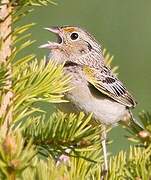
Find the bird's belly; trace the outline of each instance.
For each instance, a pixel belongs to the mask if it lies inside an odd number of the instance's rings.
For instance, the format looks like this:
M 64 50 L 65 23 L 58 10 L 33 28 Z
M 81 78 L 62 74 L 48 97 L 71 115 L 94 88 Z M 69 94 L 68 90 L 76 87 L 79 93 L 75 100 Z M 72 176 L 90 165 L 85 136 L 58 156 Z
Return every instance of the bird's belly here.
M 73 112 L 84 111 L 86 114 L 93 113 L 93 117 L 95 120 L 100 122 L 104 124 L 113 124 L 123 119 L 123 118 L 127 113 L 126 107 L 124 105 L 120 104 L 117 102 L 100 93 L 98 97 L 98 95 L 94 96 L 90 90 L 89 87 L 85 86 L 83 86 L 80 84 L 81 85 L 77 85 L 73 90 L 66 94 L 66 98 L 71 102 L 69 103 L 63 103 L 62 106 L 64 111 Z

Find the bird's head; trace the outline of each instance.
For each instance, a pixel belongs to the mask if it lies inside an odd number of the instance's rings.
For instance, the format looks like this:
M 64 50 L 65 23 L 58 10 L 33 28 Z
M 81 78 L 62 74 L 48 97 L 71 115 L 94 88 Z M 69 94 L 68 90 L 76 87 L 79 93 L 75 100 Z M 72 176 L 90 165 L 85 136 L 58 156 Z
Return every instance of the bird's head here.
M 61 26 L 63 27 L 58 27 L 44 28 L 47 30 L 51 32 L 56 34 L 57 38 L 57 40 L 56 42 L 52 42 L 48 41 L 48 43 L 41 46 L 39 47 L 43 48 L 47 48 L 50 49 L 51 53 L 51 57 L 56 60 L 60 63 L 64 63 L 66 61 L 71 61 L 77 63 L 83 63 L 84 65 L 84 62 L 89 61 L 90 58 L 91 60 L 96 53 L 98 57 L 100 53 L 101 55 L 102 53 L 101 48 L 92 35 L 91 35 L 86 31 L 78 27 L 72 26 Z

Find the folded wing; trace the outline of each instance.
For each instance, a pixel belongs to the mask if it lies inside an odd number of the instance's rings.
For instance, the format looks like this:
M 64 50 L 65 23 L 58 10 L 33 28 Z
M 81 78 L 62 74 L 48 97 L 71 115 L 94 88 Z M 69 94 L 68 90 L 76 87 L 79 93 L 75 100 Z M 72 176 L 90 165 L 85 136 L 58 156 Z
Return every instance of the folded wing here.
M 118 102 L 128 107 L 134 107 L 136 106 L 136 102 L 132 96 L 127 90 L 122 83 L 117 77 L 113 75 L 110 69 L 105 66 L 100 69 L 101 68 L 91 68 L 87 66 L 85 66 L 84 65 L 83 70 L 86 76 L 89 83 L 90 83 L 97 89 L 102 93 L 108 96 Z

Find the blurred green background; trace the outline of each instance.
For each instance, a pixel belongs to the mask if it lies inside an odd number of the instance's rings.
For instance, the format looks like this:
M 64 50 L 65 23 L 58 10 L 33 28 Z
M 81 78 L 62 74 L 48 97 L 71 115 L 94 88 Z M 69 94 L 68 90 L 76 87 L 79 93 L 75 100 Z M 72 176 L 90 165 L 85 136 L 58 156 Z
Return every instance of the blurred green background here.
M 119 78 L 124 82 L 127 87 L 134 95 L 139 103 L 134 111 L 135 115 L 140 111 L 144 109 L 149 111 L 151 108 L 151 94 L 150 96 L 151 88 L 151 19 L 151 0 L 128 0 L 124 1 L 118 0 L 66 0 L 56 1 L 58 5 L 56 6 L 51 4 L 47 7 L 38 8 L 31 14 L 25 18 L 24 22 L 35 22 L 38 24 L 32 29 L 33 37 L 37 41 L 29 51 L 36 53 L 38 57 L 42 57 L 48 54 L 48 50 L 38 49 L 38 46 L 46 42 L 46 41 L 54 39 L 53 35 L 43 29 L 43 27 L 49 27 L 55 25 L 77 25 L 83 27 L 92 33 L 101 44 L 115 57 L 113 63 L 115 65 L 119 65 Z M 110 134 L 110 139 L 114 140 L 113 144 L 109 147 L 111 152 L 116 152 L 127 147 L 129 143 L 124 136 L 127 133 L 120 127 L 115 127 Z

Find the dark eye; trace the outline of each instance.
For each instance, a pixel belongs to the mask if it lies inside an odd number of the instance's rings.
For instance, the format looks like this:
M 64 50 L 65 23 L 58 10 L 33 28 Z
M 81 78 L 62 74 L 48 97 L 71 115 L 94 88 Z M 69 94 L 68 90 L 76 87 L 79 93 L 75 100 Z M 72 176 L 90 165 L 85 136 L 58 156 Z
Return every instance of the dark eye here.
M 79 35 L 76 33 L 72 33 L 70 37 L 71 37 L 72 40 L 76 40 L 77 39 Z

